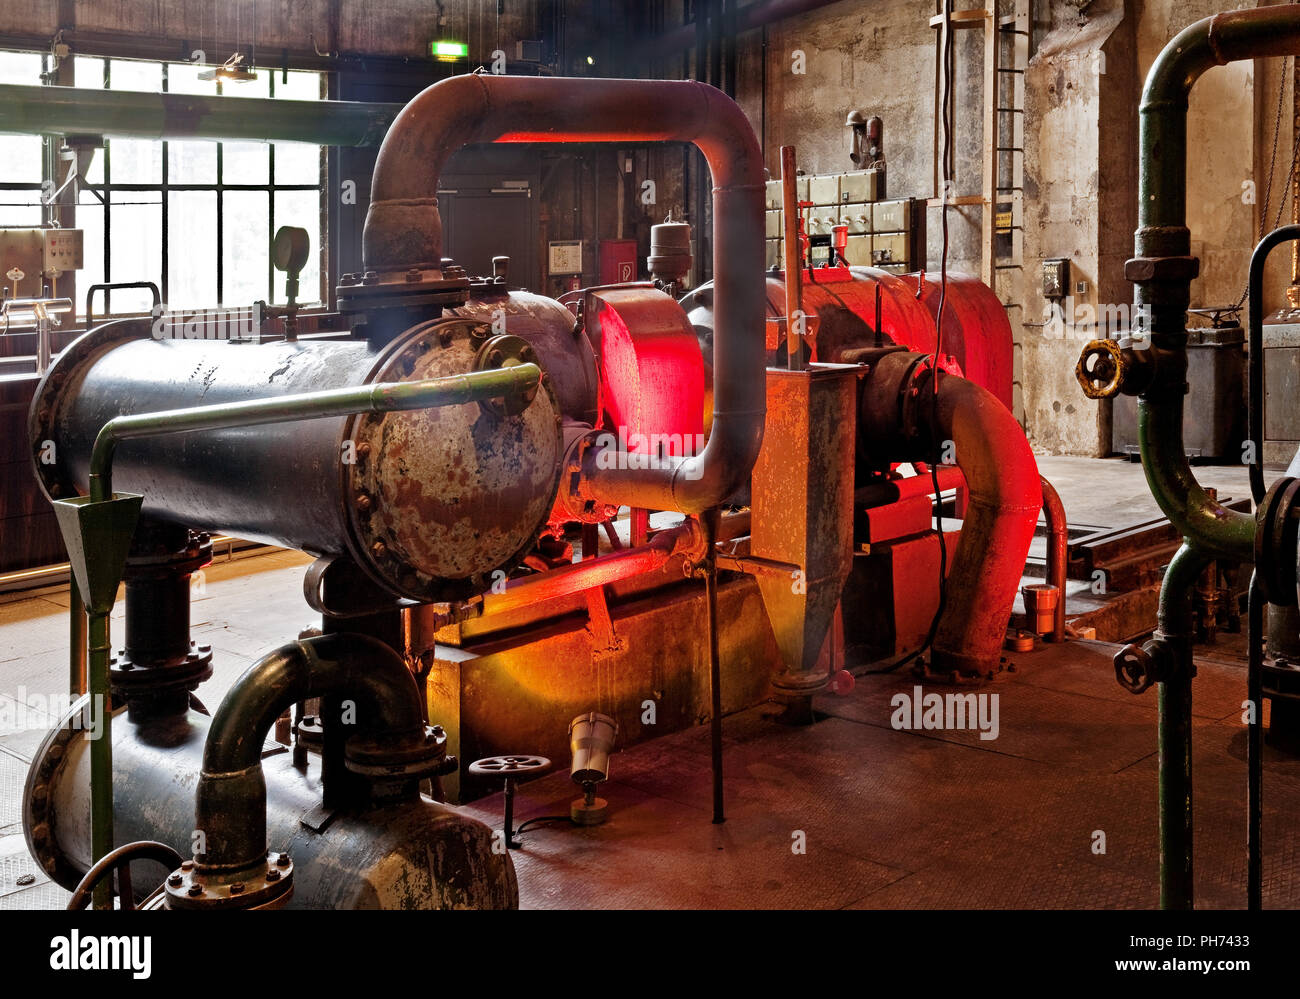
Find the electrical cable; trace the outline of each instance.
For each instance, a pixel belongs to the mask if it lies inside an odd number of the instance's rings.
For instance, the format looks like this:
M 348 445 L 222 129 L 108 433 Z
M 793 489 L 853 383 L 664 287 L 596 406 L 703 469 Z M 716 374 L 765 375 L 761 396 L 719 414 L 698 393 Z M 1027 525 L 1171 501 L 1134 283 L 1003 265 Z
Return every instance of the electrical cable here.
M 949 235 L 948 212 L 950 201 L 953 103 L 952 82 L 953 35 L 952 30 L 953 0 L 943 0 L 943 46 L 941 54 L 942 88 L 940 108 L 943 133 L 941 222 L 942 242 L 940 265 L 940 296 L 935 320 L 936 342 L 930 361 L 930 393 L 932 425 L 938 425 L 938 364 L 942 342 L 942 325 L 947 299 L 947 266 L 949 254 Z M 939 460 L 931 461 L 929 469 L 934 496 L 934 513 L 940 553 L 939 578 L 939 600 L 925 639 L 921 646 L 886 667 L 866 671 L 861 675 L 877 675 L 890 673 L 919 658 L 932 648 L 947 602 L 947 549 L 943 526 L 943 500 L 938 475 Z M 942 442 L 936 442 L 936 460 L 942 456 Z
M 546 822 L 565 822 L 572 823 L 572 816 L 564 815 L 555 815 L 551 816 L 541 816 L 530 819 L 526 821 L 514 829 L 514 835 L 518 836 L 524 832 L 530 825 Z

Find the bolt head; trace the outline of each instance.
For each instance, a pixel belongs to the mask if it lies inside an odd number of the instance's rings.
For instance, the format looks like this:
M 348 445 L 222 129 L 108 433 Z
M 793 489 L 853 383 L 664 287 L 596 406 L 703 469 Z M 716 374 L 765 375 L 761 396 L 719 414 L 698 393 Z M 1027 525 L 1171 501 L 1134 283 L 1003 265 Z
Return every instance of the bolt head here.
M 182 883 L 183 879 L 179 873 L 173 873 L 168 878 L 168 884 L 173 887 L 178 887 Z
M 239 894 L 244 891 L 245 885 L 241 882 L 232 882 L 229 887 L 229 893 L 232 895 Z
M 203 887 L 199 884 L 195 883 L 190 885 L 187 894 L 193 897 L 201 896 L 204 892 Z
M 291 862 L 290 856 L 286 853 L 282 853 L 278 855 L 276 862 L 277 866 L 282 867 L 288 867 Z
M 266 880 L 269 882 L 277 882 L 281 877 L 281 873 L 278 869 L 272 868 L 266 873 Z

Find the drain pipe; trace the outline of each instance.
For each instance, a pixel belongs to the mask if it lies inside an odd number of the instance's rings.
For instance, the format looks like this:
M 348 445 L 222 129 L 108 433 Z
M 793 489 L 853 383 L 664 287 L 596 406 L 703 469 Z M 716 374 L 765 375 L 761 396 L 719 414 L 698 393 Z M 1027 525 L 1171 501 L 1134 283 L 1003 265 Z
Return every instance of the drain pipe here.
M 1135 239 L 1135 257 L 1126 263 L 1126 276 L 1135 283 L 1136 316 L 1148 318 L 1146 334 L 1118 341 L 1094 341 L 1086 346 L 1076 372 L 1087 395 L 1099 399 L 1122 392 L 1139 396 L 1139 439 L 1143 467 L 1154 499 L 1186 540 L 1166 573 L 1160 596 L 1159 631 L 1144 647 L 1129 646 L 1116 656 L 1115 667 L 1120 684 L 1137 693 L 1159 683 L 1161 888 L 1162 908 L 1190 909 L 1193 905 L 1191 765 L 1192 593 L 1201 570 L 1213 558 L 1249 563 L 1256 555 L 1256 517 L 1222 507 L 1195 479 L 1185 453 L 1182 432 L 1187 366 L 1186 312 L 1190 302 L 1190 284 L 1199 271 L 1186 222 L 1187 116 L 1190 89 L 1207 69 L 1245 59 L 1300 54 L 1300 4 L 1285 4 L 1223 13 L 1188 26 L 1163 49 L 1148 75 L 1140 109 L 1139 225 Z
M 935 633 L 931 671 L 981 677 L 997 669 L 1008 623 L 1042 504 L 1043 487 L 1034 456 L 1019 424 L 996 396 L 967 379 L 939 372 L 936 421 L 932 393 L 936 389 L 928 355 L 897 351 L 884 355 L 865 380 L 860 405 L 859 446 L 872 457 L 890 461 L 930 460 L 936 452 L 950 451 L 967 482 L 970 500 L 949 574 L 948 605 Z
M 467 143 L 682 141 L 694 143 L 706 157 L 713 178 L 714 272 L 716 325 L 713 424 L 705 450 L 696 457 L 663 459 L 644 469 L 644 457 L 597 445 L 586 449 L 574 490 L 579 500 L 696 514 L 721 503 L 746 484 L 762 441 L 765 411 L 764 350 L 764 166 L 758 142 L 740 107 L 717 89 L 695 81 L 532 78 L 471 74 L 440 81 L 416 96 L 397 117 L 378 152 L 363 238 L 365 268 L 383 276 L 404 275 L 411 270 L 440 270 L 443 247 L 437 192 L 439 176 L 450 155 Z

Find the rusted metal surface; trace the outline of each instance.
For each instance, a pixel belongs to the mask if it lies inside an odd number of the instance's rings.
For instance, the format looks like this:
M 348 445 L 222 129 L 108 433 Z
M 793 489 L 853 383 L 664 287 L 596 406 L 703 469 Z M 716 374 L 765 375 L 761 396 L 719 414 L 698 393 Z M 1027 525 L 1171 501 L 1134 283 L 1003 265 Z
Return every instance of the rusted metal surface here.
M 783 670 L 773 679 L 777 691 L 803 695 L 824 687 L 827 675 L 815 667 L 852 562 L 854 444 L 856 435 L 855 408 L 859 367 L 815 365 L 802 371 L 768 368 L 768 414 L 763 447 L 753 473 L 751 556 L 796 565 L 797 574 L 759 573 L 757 578 L 782 657 Z
M 480 292 L 473 285 L 470 302 L 447 310 L 446 315 L 477 320 L 498 331 L 523 338 L 536 349 L 540 363 L 556 396 L 562 415 L 567 419 L 595 425 L 600 413 L 600 384 L 597 376 L 595 356 L 586 330 L 577 323 L 573 314 L 555 300 L 526 292 L 489 288 Z
M 561 474 L 561 419 L 554 395 L 545 383 L 523 413 L 509 415 L 477 403 L 396 414 L 371 414 L 351 420 L 343 439 L 355 440 L 356 463 L 342 466 L 354 561 L 378 576 L 376 581 L 415 599 L 438 599 L 455 592 L 465 596 L 489 589 L 495 572 L 510 572 L 521 562 L 548 518 Z M 418 379 L 504 363 L 489 340 L 489 328 L 470 319 L 425 324 L 392 345 L 370 374 L 370 381 Z
M 764 177 L 761 149 L 740 107 L 717 90 L 694 81 L 528 78 L 475 74 L 442 80 L 413 99 L 397 118 L 380 148 L 362 242 L 367 269 L 389 273 L 441 266 L 442 240 L 436 193 L 441 168 L 455 151 L 469 142 L 571 142 L 690 141 L 700 149 L 709 164 L 713 180 L 714 268 L 718 311 L 713 394 L 714 422 L 705 452 L 695 459 L 670 459 L 647 468 L 623 460 L 599 461 L 595 452 L 583 466 L 579 484 L 584 500 L 697 513 L 721 502 L 745 485 L 762 440 L 763 412 L 762 344 L 752 335 L 762 324 Z

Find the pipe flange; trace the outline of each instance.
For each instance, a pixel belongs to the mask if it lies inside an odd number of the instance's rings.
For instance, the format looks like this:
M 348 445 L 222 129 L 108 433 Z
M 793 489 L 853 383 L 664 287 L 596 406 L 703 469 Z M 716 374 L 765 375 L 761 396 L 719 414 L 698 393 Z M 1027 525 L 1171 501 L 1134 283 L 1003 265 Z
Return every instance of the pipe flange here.
M 79 490 L 69 468 L 58 452 L 56 426 L 60 399 L 64 386 L 72 382 L 87 360 L 93 356 L 107 351 L 126 341 L 150 338 L 153 322 L 148 318 L 119 320 L 96 327 L 79 337 L 61 351 L 37 387 L 28 416 L 28 439 L 32 449 L 33 468 L 44 492 L 50 500 L 78 496 Z M 47 446 L 54 446 L 54 453 L 50 454 Z
M 500 334 L 486 339 L 475 355 L 473 371 L 494 370 L 530 363 L 538 364 L 537 354 L 531 344 L 516 335 Z M 527 409 L 535 397 L 539 386 L 535 385 L 526 391 L 500 399 L 481 400 L 478 404 L 488 412 L 500 417 L 515 416 Z M 490 329 L 484 325 L 471 332 L 472 339 L 475 333 Z M 544 372 L 539 385 L 545 382 L 547 377 Z
M 22 826 L 29 851 L 48 876 L 55 882 L 69 891 L 74 891 L 88 869 L 75 862 L 63 852 L 54 833 L 55 819 L 52 791 L 74 740 L 87 738 L 91 730 L 86 724 L 90 698 L 87 693 L 76 700 L 54 728 L 47 733 L 36 752 L 25 780 L 21 804 Z M 124 706 L 115 712 L 115 716 L 126 710 Z
M 191 641 L 192 650 L 178 661 L 137 665 L 123 652 L 110 658 L 110 680 L 113 697 L 130 697 L 145 693 L 159 693 L 179 689 L 194 690 L 213 675 L 211 645 L 196 645 Z
M 218 875 L 203 873 L 193 861 L 187 861 L 169 875 L 165 884 L 167 908 L 184 910 L 271 909 L 283 907 L 292 895 L 294 866 L 288 853 L 271 853 L 257 869 L 235 875 Z
M 546 526 L 563 470 L 563 443 L 559 405 L 551 385 L 542 379 L 520 412 L 499 414 L 478 405 L 462 404 L 401 413 L 365 413 L 346 420 L 339 443 L 341 454 L 351 451 L 356 460 L 339 465 L 344 494 L 351 497 L 345 540 L 350 560 L 384 592 L 421 603 L 461 601 L 488 590 L 501 573 L 509 574 L 521 564 Z M 487 345 L 489 328 L 477 320 L 451 318 L 417 324 L 381 351 L 367 377 L 367 382 L 399 382 L 469 373 Z M 510 351 L 521 356 L 526 340 Z
M 355 736 L 348 740 L 345 750 L 345 765 L 350 772 L 370 778 L 422 778 L 447 773 L 458 765 L 452 757 L 450 766 L 446 753 L 447 735 L 441 726 L 426 727 L 422 737 L 394 739 L 377 736 Z
M 1257 511 L 1257 528 L 1255 534 L 1255 562 L 1257 577 L 1263 596 L 1267 602 L 1283 606 L 1297 606 L 1297 543 L 1300 524 L 1300 478 L 1282 477 L 1270 487 Z

